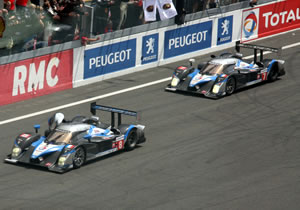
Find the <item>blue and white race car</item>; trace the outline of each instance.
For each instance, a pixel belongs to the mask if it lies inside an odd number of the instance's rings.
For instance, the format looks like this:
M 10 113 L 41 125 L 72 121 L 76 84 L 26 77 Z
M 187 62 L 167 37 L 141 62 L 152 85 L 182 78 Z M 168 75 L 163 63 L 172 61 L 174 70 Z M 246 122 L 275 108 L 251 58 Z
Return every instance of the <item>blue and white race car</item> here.
M 37 132 L 24 132 L 17 136 L 14 142 L 11 153 L 7 157 L 5 161 L 9 163 L 23 163 L 45 167 L 52 171 L 63 173 L 73 168 L 79 168 L 87 161 L 121 150 L 133 150 L 137 144 L 145 142 L 144 130 L 145 126 L 138 124 L 123 124 L 120 116 L 125 115 L 133 116 L 138 118 L 138 112 L 99 105 L 92 103 L 91 109 L 93 116 L 89 117 L 81 116 L 77 116 L 69 121 L 65 121 L 63 113 L 57 113 L 49 119 L 49 129 L 45 131 L 44 137 L 38 134 L 39 125 L 35 126 Z M 111 124 L 106 124 L 99 121 L 99 117 L 96 116 L 96 110 L 99 110 L 111 112 Z M 118 124 L 115 126 L 115 114 L 117 114 Z
M 183 91 L 201 94 L 207 97 L 215 98 L 219 98 L 226 95 L 231 95 L 235 90 L 262 82 L 266 81 L 273 82 L 280 76 L 285 75 L 284 66 L 284 60 L 268 59 L 263 59 L 263 51 L 269 51 L 278 53 L 279 49 L 255 45 L 237 43 L 236 46 L 237 54 L 224 53 L 217 57 L 213 55 L 211 60 L 205 63 L 198 64 L 198 68 L 193 68 L 192 65 L 193 59 L 190 60 L 191 64 L 191 67 L 184 66 L 180 66 L 176 68 L 173 74 L 171 83 L 164 89 L 168 91 Z M 242 54 L 240 54 L 240 48 L 249 48 L 254 50 L 254 60 L 250 61 L 242 59 Z M 260 60 L 257 62 L 257 51 L 260 50 Z

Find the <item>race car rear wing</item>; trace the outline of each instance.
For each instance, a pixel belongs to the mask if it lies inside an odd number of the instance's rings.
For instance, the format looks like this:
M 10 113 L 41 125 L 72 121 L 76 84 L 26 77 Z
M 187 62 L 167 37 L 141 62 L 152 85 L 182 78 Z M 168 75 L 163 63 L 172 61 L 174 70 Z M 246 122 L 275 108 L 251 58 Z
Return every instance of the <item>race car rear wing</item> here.
M 256 64 L 257 60 L 257 52 L 259 49 L 260 53 L 260 62 L 264 61 L 263 60 L 263 52 L 265 51 L 269 51 L 275 53 L 279 53 L 281 52 L 281 48 L 275 48 L 263 46 L 258 45 L 246 44 L 240 43 L 240 41 L 238 41 L 236 42 L 236 46 L 235 48 L 238 53 L 240 53 L 240 48 L 243 48 L 254 49 L 254 61 Z
M 90 110 L 93 115 L 96 115 L 96 111 L 99 110 L 104 111 L 111 112 L 111 126 L 114 127 L 115 125 L 115 113 L 119 114 L 118 115 L 118 127 L 122 122 L 121 116 L 124 115 L 126 115 L 136 117 L 136 120 L 140 120 L 140 112 L 138 112 L 122 109 L 100 105 L 97 105 L 96 102 L 94 102 L 90 104 Z

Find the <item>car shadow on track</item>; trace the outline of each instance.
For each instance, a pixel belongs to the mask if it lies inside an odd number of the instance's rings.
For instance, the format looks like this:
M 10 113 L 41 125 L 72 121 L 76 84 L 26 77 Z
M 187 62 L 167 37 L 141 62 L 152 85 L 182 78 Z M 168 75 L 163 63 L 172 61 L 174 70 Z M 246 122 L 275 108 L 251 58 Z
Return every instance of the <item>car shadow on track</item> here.
M 165 92 L 176 94 L 179 94 L 185 96 L 189 96 L 206 99 L 211 100 L 220 100 L 224 98 L 225 97 L 229 97 L 227 96 L 226 95 L 218 98 L 214 98 L 206 97 L 205 95 L 198 93 L 189 92 L 183 91 L 175 91 L 177 92 L 167 91 L 165 89 Z M 244 87 L 240 89 L 233 91 L 235 92 L 231 94 L 234 95 L 239 94 L 241 93 L 248 90 L 257 88 L 258 87 L 267 85 L 281 80 L 281 78 L 278 78 L 276 81 L 272 82 L 270 82 L 266 81 L 255 84 L 250 86 Z
M 144 146 L 139 145 L 136 145 L 135 149 L 132 151 L 120 150 L 106 155 L 101 157 L 96 158 L 92 160 L 86 162 L 83 167 L 86 165 L 89 165 L 99 161 L 101 161 L 109 158 L 112 157 L 119 155 L 123 154 L 121 153 L 133 152 L 138 149 L 142 148 Z

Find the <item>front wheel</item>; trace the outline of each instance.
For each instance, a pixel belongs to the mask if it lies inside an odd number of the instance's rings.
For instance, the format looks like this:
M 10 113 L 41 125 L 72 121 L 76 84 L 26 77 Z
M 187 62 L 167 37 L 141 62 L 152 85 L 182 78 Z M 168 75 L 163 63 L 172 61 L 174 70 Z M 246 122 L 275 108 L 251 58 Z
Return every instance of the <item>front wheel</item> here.
M 226 90 L 226 95 L 230 95 L 235 91 L 236 85 L 235 79 L 233 77 L 229 77 L 226 83 L 225 92 Z
M 84 164 L 85 160 L 85 152 L 83 148 L 82 147 L 78 147 L 75 152 L 74 158 L 73 160 L 73 164 L 74 168 L 79 168 Z
M 125 144 L 125 150 L 130 151 L 134 149 L 135 148 L 138 141 L 138 139 L 137 132 L 134 130 L 132 130 L 128 135 L 127 140 Z

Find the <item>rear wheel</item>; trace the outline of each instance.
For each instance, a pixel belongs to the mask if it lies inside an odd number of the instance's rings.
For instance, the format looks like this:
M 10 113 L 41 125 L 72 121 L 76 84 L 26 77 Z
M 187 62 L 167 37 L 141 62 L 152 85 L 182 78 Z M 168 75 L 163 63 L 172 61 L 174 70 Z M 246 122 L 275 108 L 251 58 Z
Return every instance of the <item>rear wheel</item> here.
M 268 80 L 269 82 L 273 82 L 273 81 L 277 80 L 279 73 L 278 75 L 278 71 L 277 68 L 272 68 L 270 71 L 269 75 L 268 76 Z
M 233 77 L 229 77 L 226 83 L 225 92 L 226 90 L 226 95 L 230 95 L 235 91 L 236 85 L 235 79 Z
M 138 139 L 137 132 L 134 130 L 132 130 L 128 135 L 127 140 L 125 144 L 125 149 L 128 151 L 130 151 L 134 149 L 135 148 L 138 141 Z
M 83 148 L 82 147 L 78 147 L 76 150 L 73 161 L 73 164 L 74 168 L 79 168 L 84 164 L 85 160 L 85 152 Z

